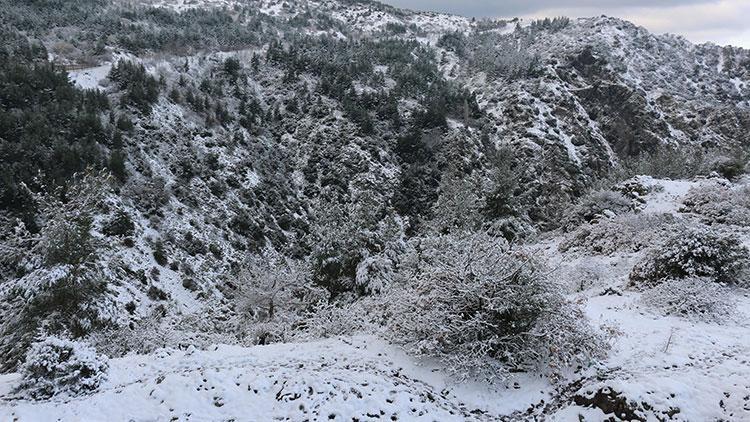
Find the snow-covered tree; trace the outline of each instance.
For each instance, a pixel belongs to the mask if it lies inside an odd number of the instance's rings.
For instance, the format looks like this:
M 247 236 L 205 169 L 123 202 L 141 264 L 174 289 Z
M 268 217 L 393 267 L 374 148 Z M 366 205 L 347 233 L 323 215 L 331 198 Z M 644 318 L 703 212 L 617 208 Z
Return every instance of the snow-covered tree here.
M 481 181 L 477 178 L 473 178 L 456 176 L 456 177 L 444 177 L 440 184 L 438 200 L 433 206 L 432 213 L 432 218 L 427 225 L 431 230 L 437 233 L 450 233 L 458 231 L 468 231 L 480 229 L 482 222 L 480 211 L 480 200 L 477 192 L 481 191 Z
M 61 191 L 36 196 L 43 214 L 40 233 L 36 236 L 19 229 L 16 235 L 29 237 L 8 239 L 4 244 L 13 246 L 24 245 L 26 254 L 13 264 L 21 276 L 5 283 L 2 293 L 4 319 L 0 323 L 0 363 L 4 369 L 14 368 L 39 329 L 54 333 L 64 332 L 74 337 L 81 336 L 109 319 L 110 306 L 108 300 L 100 300 L 107 290 L 108 275 L 98 257 L 100 245 L 92 233 L 93 219 L 109 191 L 109 176 L 103 173 L 86 173 L 62 195 Z
M 332 297 L 349 292 L 364 294 L 372 290 L 364 284 L 369 278 L 363 276 L 361 264 L 369 257 L 385 253 L 389 244 L 401 241 L 405 227 L 404 222 L 392 213 L 384 203 L 376 195 L 366 194 L 348 202 L 332 200 L 318 202 L 316 206 L 315 218 L 309 238 L 312 248 L 310 255 L 314 280 L 319 285 L 328 289 Z
M 241 336 L 254 336 L 257 343 L 263 344 L 286 340 L 305 313 L 310 310 L 319 302 L 327 301 L 327 292 L 312 283 L 310 269 L 302 262 L 294 261 L 271 250 L 267 250 L 261 255 L 249 257 L 244 263 L 239 275 L 239 292 L 236 299 L 239 317 L 237 329 Z

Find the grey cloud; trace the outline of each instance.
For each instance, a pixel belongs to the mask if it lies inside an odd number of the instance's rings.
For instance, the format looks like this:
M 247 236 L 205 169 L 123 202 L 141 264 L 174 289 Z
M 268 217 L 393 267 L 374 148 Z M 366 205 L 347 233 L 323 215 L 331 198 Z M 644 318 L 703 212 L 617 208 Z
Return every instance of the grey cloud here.
M 500 16 L 509 17 L 532 14 L 545 9 L 583 8 L 595 8 L 605 10 L 615 10 L 625 8 L 646 6 L 664 8 L 675 6 L 706 3 L 706 0 L 671 0 L 659 1 L 656 7 L 653 0 L 632 0 L 628 1 L 608 0 L 589 0 L 567 1 L 541 0 L 517 0 L 503 1 L 481 0 L 387 0 L 384 2 L 399 7 L 420 10 L 439 11 L 467 16 L 486 17 Z
M 514 0 L 505 1 L 485 0 L 384 0 L 387 4 L 411 9 L 444 12 L 466 16 L 485 17 L 540 17 L 567 16 L 571 17 L 594 16 L 604 14 L 627 19 L 656 33 L 668 32 L 683 35 L 694 42 L 712 41 L 718 44 L 732 44 L 750 48 L 750 25 L 746 19 L 750 14 L 750 0 L 664 0 L 656 2 L 652 0 Z

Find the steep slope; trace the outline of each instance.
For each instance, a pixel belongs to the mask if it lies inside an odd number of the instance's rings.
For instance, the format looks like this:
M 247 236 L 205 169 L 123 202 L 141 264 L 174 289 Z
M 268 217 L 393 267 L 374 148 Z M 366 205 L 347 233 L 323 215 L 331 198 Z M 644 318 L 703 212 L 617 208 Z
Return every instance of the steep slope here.
M 750 52 L 739 48 L 692 44 L 676 36 L 657 36 L 627 22 L 607 17 L 534 21 L 476 20 L 440 14 L 405 11 L 369 1 L 147 1 L 1 2 L 3 24 L 0 156 L 2 168 L 0 315 L 2 369 L 13 370 L 39 330 L 59 331 L 113 345 L 110 353 L 149 352 L 158 346 L 228 342 L 249 345 L 297 338 L 290 330 L 313 331 L 301 321 L 316 309 L 337 309 L 384 290 L 403 242 L 416 234 L 471 230 L 491 232 L 514 242 L 559 226 L 569 204 L 630 159 L 669 149 L 739 156 L 735 148 L 750 146 Z M 276 254 L 304 268 L 300 290 L 272 285 L 255 288 L 271 296 L 270 305 L 245 304 L 248 287 L 260 277 L 248 269 L 255 258 Z M 92 191 L 77 187 L 87 169 L 110 171 L 115 177 Z M 83 296 L 62 295 L 81 269 L 91 270 Z M 78 254 L 52 259 L 59 241 Z M 159 328 L 169 332 L 151 343 L 138 336 Z M 271 321 L 274 310 L 292 320 Z M 290 303 L 272 302 L 278 290 Z M 49 119 L 33 118 L 41 109 Z M 285 272 L 274 266 L 265 273 Z
M 558 235 L 536 245 L 558 265 L 560 277 L 578 283 L 570 272 L 590 271 L 580 287 L 571 285 L 571 297 L 585 304 L 586 312 L 596 325 L 603 325 L 613 333 L 610 357 L 557 386 L 530 374 L 517 374 L 509 386 L 487 384 L 482 381 L 456 382 L 439 363 L 409 358 L 402 351 L 373 336 L 349 336 L 321 341 L 248 347 L 217 345 L 199 351 L 190 345 L 186 350 L 162 349 L 148 355 L 134 355 L 112 360 L 109 378 L 98 393 L 87 397 L 62 397 L 40 403 L 13 396 L 17 375 L 11 374 L 0 377 L 0 417 L 22 421 L 55 418 L 67 420 L 110 418 L 115 408 L 119 419 L 250 420 L 249 414 L 272 418 L 350 420 L 436 420 L 611 420 L 745 420 L 750 414 L 747 349 L 749 299 L 746 290 L 731 291 L 730 299 L 738 309 L 726 319 L 708 321 L 677 315 L 662 315 L 645 301 L 649 293 L 622 289 L 633 264 L 644 256 L 644 251 L 603 256 L 576 250 L 559 253 L 558 246 L 566 237 Z M 644 215 L 668 214 L 671 218 L 692 221 L 698 217 L 677 211 L 689 190 L 715 181 L 673 181 L 648 179 L 649 186 L 658 187 L 644 197 Z M 748 228 L 735 228 L 750 243 Z

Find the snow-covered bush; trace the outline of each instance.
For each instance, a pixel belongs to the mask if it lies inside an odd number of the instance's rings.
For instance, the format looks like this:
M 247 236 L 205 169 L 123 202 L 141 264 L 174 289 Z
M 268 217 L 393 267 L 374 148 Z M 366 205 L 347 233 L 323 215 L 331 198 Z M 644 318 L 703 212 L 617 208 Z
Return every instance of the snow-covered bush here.
M 238 315 L 236 331 L 240 338 L 251 338 L 253 342 L 263 344 L 287 340 L 297 325 L 299 325 L 305 314 L 311 310 L 319 303 L 328 299 L 329 293 L 323 288 L 314 284 L 311 279 L 311 273 L 308 267 L 303 263 L 291 260 L 271 250 L 266 250 L 263 255 L 249 258 L 244 264 L 239 276 L 239 288 L 235 300 Z
M 587 323 L 583 315 L 563 297 L 560 287 L 550 280 L 541 264 L 523 252 L 509 250 L 506 242 L 483 234 L 449 235 L 416 239 L 411 242 L 408 253 L 399 269 L 400 284 L 389 292 L 385 299 L 388 338 L 414 355 L 436 357 L 461 377 L 478 375 L 492 379 L 505 377 L 510 371 L 540 369 L 554 375 L 566 368 L 586 365 L 606 349 L 600 337 Z
M 621 182 L 614 186 L 612 190 L 619 192 L 627 197 L 634 198 L 632 199 L 641 198 L 646 195 L 654 189 L 654 186 L 648 183 L 649 177 L 647 176 L 636 176 Z
M 236 317 L 233 321 L 233 333 L 242 342 L 254 344 L 264 344 L 302 339 L 312 339 L 353 333 L 365 327 L 367 312 L 361 309 L 367 298 L 351 301 L 356 295 L 340 295 L 335 302 L 330 302 L 330 292 L 312 282 L 310 267 L 304 263 L 288 259 L 272 251 L 265 251 L 264 255 L 249 259 L 244 264 L 239 278 L 240 284 L 235 300 Z M 394 276 L 392 254 L 385 253 L 363 260 L 358 271 L 356 282 L 376 293 L 388 286 Z
M 120 236 L 125 237 L 134 235 L 135 226 L 129 214 L 123 210 L 118 210 L 111 219 L 104 224 L 101 231 L 108 236 Z
M 555 273 L 555 278 L 561 286 L 566 288 L 567 293 L 582 292 L 594 288 L 604 289 L 609 286 L 613 273 L 620 269 L 619 267 L 613 268 L 609 259 L 605 258 L 597 257 L 586 254 L 585 257 L 579 260 L 567 262 L 558 269 Z
M 384 291 L 393 281 L 394 277 L 395 257 L 385 253 L 364 258 L 358 265 L 356 270 L 355 283 L 358 289 L 367 293 L 378 293 Z
M 486 226 L 486 230 L 492 235 L 502 237 L 511 242 L 514 242 L 520 239 L 527 239 L 537 234 L 537 228 L 527 219 L 511 216 L 512 217 L 499 218 L 493 221 Z
M 231 314 L 227 306 L 216 303 L 211 303 L 203 308 L 200 313 L 188 314 L 178 317 L 165 317 L 165 309 L 158 307 L 149 314 L 137 321 L 127 325 L 109 326 L 101 330 L 97 330 L 86 337 L 86 341 L 101 353 L 111 358 L 120 358 L 130 353 L 139 354 L 149 354 L 159 349 L 168 348 L 183 350 L 192 346 L 199 349 L 207 349 L 210 345 L 221 344 L 238 344 L 246 346 L 255 345 L 254 339 L 244 338 L 239 338 L 236 332 L 235 321 L 229 318 Z
M 583 223 L 587 223 L 596 222 L 605 218 L 609 218 L 626 213 L 633 210 L 633 202 L 621 193 L 609 190 L 598 190 L 589 193 L 585 196 L 565 214 L 563 225 L 566 229 L 571 229 L 578 226 Z
M 306 314 L 293 334 L 294 340 L 305 340 L 325 338 L 343 335 L 350 335 L 365 331 L 370 327 L 370 318 L 372 314 L 366 309 L 374 301 L 369 298 L 364 298 L 354 302 L 342 304 L 335 304 L 319 303 L 316 307 Z
M 0 367 L 5 370 L 15 369 L 38 330 L 42 328 L 52 333 L 67 333 L 75 337 L 83 336 L 94 328 L 110 320 L 111 302 L 106 296 L 108 287 L 109 273 L 99 258 L 101 244 L 91 231 L 94 217 L 99 211 L 109 190 L 109 177 L 101 173 L 86 173 L 70 186 L 64 196 L 59 191 L 37 196 L 36 200 L 42 205 L 43 215 L 40 233 L 34 236 L 25 231 L 23 242 L 10 242 L 24 245 L 21 251 L 31 258 L 23 261 L 23 272 L 16 278 L 3 282 L 0 328 Z
M 45 399 L 60 394 L 78 395 L 95 391 L 106 378 L 108 363 L 105 357 L 98 355 L 95 350 L 82 343 L 52 336 L 42 341 L 32 344 L 26 355 L 26 362 L 19 368 L 23 378 L 19 390 L 36 399 Z
M 727 179 L 732 180 L 736 179 L 746 173 L 748 160 L 748 155 L 745 151 L 734 151 L 731 157 L 727 156 L 721 155 L 713 159 L 710 165 L 711 170 L 716 172 Z
M 157 213 L 159 209 L 168 203 L 171 197 L 171 192 L 168 187 L 166 179 L 160 176 L 158 176 L 145 180 L 132 178 L 127 182 L 123 188 L 123 195 L 132 199 L 137 207 L 149 214 L 153 214 Z
M 692 188 L 684 198 L 680 212 L 693 213 L 700 215 L 703 222 L 710 225 L 715 224 L 726 224 L 744 226 L 750 226 L 750 188 L 746 187 L 734 189 L 726 183 L 708 183 Z
M 639 209 L 645 204 L 645 196 L 656 189 L 663 189 L 662 185 L 655 185 L 651 183 L 651 178 L 648 176 L 636 176 L 623 181 L 615 185 L 612 190 L 620 193 L 631 200 L 634 208 Z
M 567 234 L 559 248 L 563 252 L 571 250 L 579 250 L 594 254 L 609 255 L 619 252 L 636 252 L 663 241 L 671 232 L 676 224 L 673 216 L 669 214 L 657 215 L 653 214 L 627 214 L 593 224 L 584 224 Z
M 643 302 L 647 305 L 666 315 L 672 315 L 709 322 L 719 322 L 725 320 L 733 314 L 736 306 L 727 288 L 706 278 L 691 277 L 689 278 L 668 280 L 644 292 L 642 298 Z
M 744 246 L 739 238 L 733 235 L 729 235 L 704 227 L 684 227 L 674 233 L 671 237 L 648 253 L 642 261 L 635 265 L 630 275 L 631 284 L 641 286 L 651 286 L 659 284 L 667 279 L 693 277 L 706 277 L 718 282 L 727 283 L 739 283 L 738 277 L 747 266 L 750 255 L 750 251 Z

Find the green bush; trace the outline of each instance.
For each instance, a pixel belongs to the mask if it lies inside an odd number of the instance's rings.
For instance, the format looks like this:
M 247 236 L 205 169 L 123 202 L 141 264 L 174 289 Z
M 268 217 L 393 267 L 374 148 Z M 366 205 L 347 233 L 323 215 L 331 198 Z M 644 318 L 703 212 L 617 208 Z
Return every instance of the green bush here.
M 747 168 L 746 167 L 748 159 L 748 154 L 746 153 L 737 152 L 736 154 L 731 157 L 719 157 L 713 162 L 712 169 L 728 180 L 734 180 L 739 178 L 746 173 Z
M 165 248 L 163 242 L 159 240 L 160 241 L 156 241 L 154 245 L 153 256 L 155 260 L 159 265 L 163 267 L 167 265 L 168 261 Z
M 152 104 L 158 100 L 160 88 L 157 80 L 147 73 L 143 65 L 128 61 L 122 60 L 113 66 L 110 72 L 109 77 L 123 93 L 121 101 L 123 105 L 129 106 L 133 106 L 143 114 L 150 114 Z
M 128 237 L 133 235 L 135 230 L 135 226 L 129 215 L 124 211 L 120 210 L 109 220 L 104 225 L 101 232 L 108 236 Z

